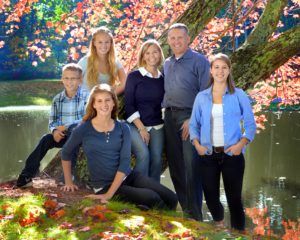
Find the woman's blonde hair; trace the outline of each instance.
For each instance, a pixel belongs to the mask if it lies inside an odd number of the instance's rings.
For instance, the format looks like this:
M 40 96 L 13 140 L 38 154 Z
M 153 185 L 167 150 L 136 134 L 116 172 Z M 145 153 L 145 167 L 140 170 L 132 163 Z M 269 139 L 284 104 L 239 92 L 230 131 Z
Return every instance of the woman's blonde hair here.
M 113 89 L 110 85 L 106 84 L 97 84 L 97 85 L 93 87 L 90 93 L 90 94 L 86 108 L 86 113 L 83 118 L 83 122 L 85 122 L 92 119 L 97 116 L 97 112 L 93 106 L 95 102 L 95 97 L 96 99 L 97 94 L 104 93 L 109 93 L 113 99 L 114 105 L 113 109 L 111 113 L 111 118 L 113 119 L 117 119 L 118 111 L 118 102 L 117 97 Z
M 164 55 L 160 45 L 157 40 L 152 39 L 148 39 L 150 40 L 145 41 L 142 45 L 138 53 L 138 67 L 144 67 L 146 66 L 146 62 L 144 61 L 144 57 L 145 53 L 149 48 L 149 47 L 154 45 L 155 46 L 157 47 L 160 53 L 160 60 L 158 64 L 158 67 L 161 66 L 164 60 Z
M 222 53 L 217 53 L 219 54 L 214 55 L 210 58 L 210 62 L 211 68 L 212 68 L 215 61 L 220 60 L 226 63 L 226 64 L 229 68 L 229 74 L 227 78 L 227 86 L 230 93 L 231 94 L 233 94 L 235 91 L 235 86 L 232 74 L 232 65 L 230 59 L 227 55 Z M 210 79 L 208 83 L 208 87 L 210 87 L 214 82 L 213 76 L 211 75 L 210 74 Z
M 93 31 L 92 36 L 89 47 L 88 57 L 87 64 L 87 83 L 90 88 L 91 88 L 100 82 L 98 82 L 99 74 L 99 61 L 96 48 L 94 44 L 96 37 L 97 36 L 101 34 L 105 34 L 110 37 L 111 43 L 110 49 L 108 53 L 108 64 L 109 84 L 113 86 L 114 86 L 117 78 L 116 56 L 115 55 L 115 46 L 112 33 L 111 32 L 107 27 L 102 26 L 98 28 Z

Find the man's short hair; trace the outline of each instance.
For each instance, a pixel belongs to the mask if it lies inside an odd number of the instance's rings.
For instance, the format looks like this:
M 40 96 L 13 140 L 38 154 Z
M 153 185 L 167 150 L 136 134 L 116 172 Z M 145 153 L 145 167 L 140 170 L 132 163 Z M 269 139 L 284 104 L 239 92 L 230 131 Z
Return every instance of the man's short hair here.
M 181 29 L 185 30 L 186 33 L 189 34 L 189 31 L 186 25 L 182 23 L 176 23 L 174 24 L 173 24 L 169 27 L 168 32 L 169 32 L 173 29 Z
M 83 73 L 81 66 L 75 63 L 68 63 L 70 64 L 66 64 L 62 69 L 62 73 L 63 72 L 67 70 L 73 71 L 77 71 L 80 75 L 82 75 L 82 71 Z

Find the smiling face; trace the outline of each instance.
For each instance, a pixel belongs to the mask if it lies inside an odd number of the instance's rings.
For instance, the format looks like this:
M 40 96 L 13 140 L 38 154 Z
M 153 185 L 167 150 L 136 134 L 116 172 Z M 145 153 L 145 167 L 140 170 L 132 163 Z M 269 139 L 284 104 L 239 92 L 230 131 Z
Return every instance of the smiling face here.
M 168 43 L 170 46 L 174 54 L 177 58 L 182 56 L 187 50 L 189 46 L 190 40 L 190 38 L 185 30 L 181 28 L 172 28 L 168 33 Z
M 215 83 L 227 83 L 227 80 L 230 73 L 230 69 L 226 62 L 222 60 L 218 59 L 213 62 L 211 68 L 211 74 Z
M 81 84 L 81 80 L 82 76 L 79 71 L 71 70 L 67 69 L 63 71 L 62 76 L 62 80 L 66 93 L 68 97 L 73 97 L 76 93 L 80 84 Z
M 108 34 L 103 32 L 96 35 L 93 42 L 93 45 L 96 49 L 97 54 L 100 55 L 107 55 L 110 50 L 112 42 L 111 38 Z
M 106 92 L 96 93 L 94 100 L 93 107 L 96 110 L 97 114 L 97 115 L 106 116 L 111 116 L 111 114 L 115 105 L 112 97 L 110 93 Z
M 145 67 L 155 67 L 159 66 L 160 63 L 162 58 L 161 53 L 159 49 L 156 45 L 150 45 L 143 54 L 143 62 L 145 63 Z

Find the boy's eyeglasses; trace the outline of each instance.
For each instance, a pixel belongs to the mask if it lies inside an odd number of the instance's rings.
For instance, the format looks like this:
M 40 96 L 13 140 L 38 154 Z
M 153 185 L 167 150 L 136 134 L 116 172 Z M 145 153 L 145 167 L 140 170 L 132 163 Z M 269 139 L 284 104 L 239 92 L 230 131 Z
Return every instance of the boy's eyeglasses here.
M 61 78 L 65 81 L 75 81 L 81 78 L 78 77 L 76 78 L 74 77 L 70 78 L 66 77 Z

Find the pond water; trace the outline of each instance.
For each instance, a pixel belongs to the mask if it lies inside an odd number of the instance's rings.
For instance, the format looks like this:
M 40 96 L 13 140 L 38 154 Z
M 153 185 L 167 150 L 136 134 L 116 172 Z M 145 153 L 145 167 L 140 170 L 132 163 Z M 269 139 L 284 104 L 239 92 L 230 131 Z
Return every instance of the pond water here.
M 23 168 L 27 157 L 37 144 L 43 134 L 47 133 L 48 129 L 47 130 L 50 107 L 42 107 L 31 106 L 27 107 L 14 107 L 0 108 L 0 161 L 2 166 L 0 169 L 0 182 L 2 182 L 16 178 Z M 42 168 L 46 166 L 48 162 L 52 159 L 58 150 L 54 149 L 48 152 L 41 164 Z
M 246 168 L 244 182 L 244 200 L 248 215 L 253 216 L 247 218 L 247 227 L 252 228 L 256 227 L 252 222 L 252 218 L 265 225 L 265 228 L 271 228 L 274 233 L 284 235 L 284 228 L 281 223 L 289 219 L 296 222 L 300 215 L 300 112 L 271 112 L 267 114 L 268 121 L 266 124 L 266 129 L 256 136 L 255 140 L 249 146 L 246 153 Z M 0 182 L 10 180 L 16 177 L 22 169 L 26 158 L 33 149 L 39 140 L 41 136 L 47 132 L 47 128 L 49 112 L 49 107 L 22 107 L 20 108 L 0 108 L 0 158 L 2 167 L 0 169 Z M 41 162 L 44 167 L 50 160 L 56 154 L 57 150 L 50 150 L 46 156 L 46 159 Z M 173 188 L 167 170 L 162 179 L 162 183 Z M 229 216 L 224 193 L 223 190 L 221 198 L 225 206 L 227 225 Z M 211 217 L 204 203 L 204 217 L 205 221 L 210 221 Z M 256 229 L 256 231 L 262 233 L 262 229 Z

